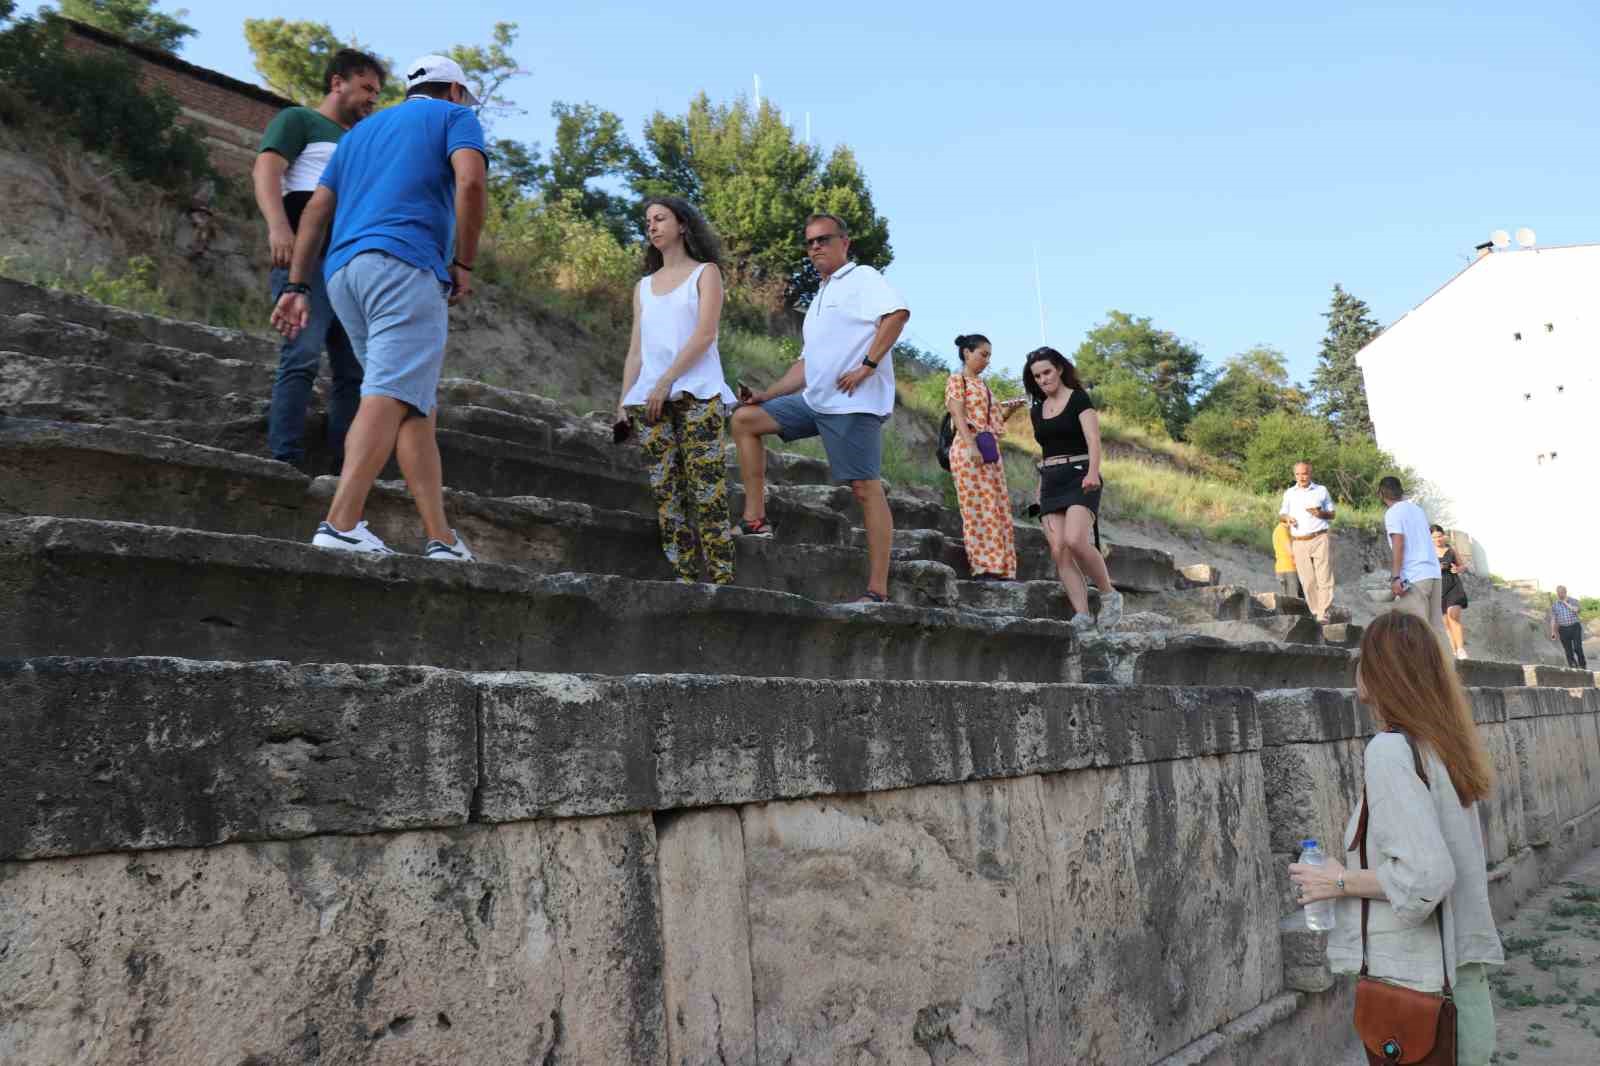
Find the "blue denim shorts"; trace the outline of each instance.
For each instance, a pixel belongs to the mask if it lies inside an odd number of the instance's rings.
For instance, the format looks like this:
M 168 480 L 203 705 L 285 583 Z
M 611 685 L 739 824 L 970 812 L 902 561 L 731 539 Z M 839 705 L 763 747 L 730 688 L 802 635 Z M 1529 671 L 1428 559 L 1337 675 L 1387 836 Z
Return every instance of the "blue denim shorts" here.
M 781 439 L 790 441 L 820 436 L 834 480 L 841 483 L 862 480 L 878 480 L 881 474 L 882 428 L 888 417 L 867 413 L 823 414 L 815 412 L 806 402 L 802 394 L 796 393 L 775 398 L 759 406 L 777 422 Z
M 435 406 L 448 332 L 448 290 L 429 269 L 419 268 L 381 251 L 361 252 L 341 267 L 328 281 L 329 298 L 364 372 L 361 395 L 383 395 L 402 401 L 426 417 Z

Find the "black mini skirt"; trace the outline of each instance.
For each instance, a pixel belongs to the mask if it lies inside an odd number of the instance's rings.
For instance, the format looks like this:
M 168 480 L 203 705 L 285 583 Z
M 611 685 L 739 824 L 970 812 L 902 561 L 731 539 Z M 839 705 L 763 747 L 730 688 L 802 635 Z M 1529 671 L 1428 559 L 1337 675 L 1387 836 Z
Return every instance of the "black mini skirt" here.
M 1103 487 L 1090 490 L 1085 489 L 1082 483 L 1088 469 L 1088 461 L 1068 463 L 1059 463 L 1040 467 L 1039 511 L 1041 515 L 1066 512 L 1070 507 L 1079 506 L 1087 508 L 1093 516 L 1093 541 L 1097 550 L 1102 546 L 1098 524 L 1098 509 Z
M 1100 488 L 1085 490 L 1082 484 L 1088 469 L 1088 461 L 1044 466 L 1040 469 L 1041 481 L 1039 499 L 1040 514 L 1047 514 L 1063 512 L 1074 506 L 1083 506 L 1098 517 L 1098 508 L 1102 492 Z

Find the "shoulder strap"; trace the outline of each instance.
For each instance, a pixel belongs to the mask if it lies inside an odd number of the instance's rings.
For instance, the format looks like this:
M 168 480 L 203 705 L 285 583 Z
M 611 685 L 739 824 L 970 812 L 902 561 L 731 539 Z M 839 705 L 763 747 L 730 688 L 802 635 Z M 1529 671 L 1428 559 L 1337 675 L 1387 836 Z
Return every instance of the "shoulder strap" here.
M 1355 844 L 1359 850 L 1360 869 L 1369 869 L 1367 853 L 1367 837 L 1369 821 L 1369 809 L 1366 790 L 1363 785 L 1361 810 L 1356 830 Z M 1443 995 L 1447 1000 L 1453 996 L 1445 944 L 1442 916 L 1443 899 L 1434 910 L 1441 951 L 1441 967 L 1443 983 Z M 1362 896 L 1361 904 L 1362 964 L 1359 974 L 1364 977 L 1368 975 L 1368 923 L 1370 907 L 1370 900 Z M 1419 750 L 1408 735 L 1401 733 L 1411 750 L 1415 771 L 1426 787 L 1431 787 L 1423 765 Z

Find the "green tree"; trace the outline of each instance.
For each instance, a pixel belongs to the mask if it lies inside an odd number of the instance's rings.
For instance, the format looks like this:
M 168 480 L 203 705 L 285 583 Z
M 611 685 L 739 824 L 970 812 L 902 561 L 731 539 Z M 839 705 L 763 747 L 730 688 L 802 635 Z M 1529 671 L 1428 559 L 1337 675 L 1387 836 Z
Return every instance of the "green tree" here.
M 1374 436 L 1362 373 L 1356 359 L 1357 353 L 1380 333 L 1381 329 L 1364 302 L 1335 284 L 1329 310 L 1324 316 L 1329 322 L 1311 382 L 1311 393 L 1318 414 L 1329 420 L 1337 437 L 1343 440 Z
M 1246 449 L 1244 469 L 1247 483 L 1257 491 L 1268 493 L 1282 491 L 1293 481 L 1293 466 L 1300 461 L 1311 462 L 1316 480 L 1329 485 L 1329 473 L 1333 471 L 1337 447 L 1324 420 L 1315 417 L 1278 411 L 1268 415 L 1261 420 Z
M 154 11 L 155 0 L 60 0 L 60 15 L 85 23 L 118 35 L 131 42 L 175 53 L 180 50 L 185 39 L 196 34 L 196 29 L 181 20 L 190 13 L 181 7 L 171 14 Z
M 541 160 L 541 148 L 536 142 L 522 142 L 501 138 L 492 142 L 489 169 L 489 183 L 496 200 L 503 201 L 532 195 L 544 184 L 549 168 Z
M 1187 439 L 1206 453 L 1234 463 L 1240 463 L 1261 419 L 1272 412 L 1303 413 L 1306 403 L 1305 391 L 1290 383 L 1284 354 L 1270 347 L 1257 346 L 1230 358 L 1223 366 L 1219 377 L 1196 406 L 1196 415 L 1186 428 Z
M 580 214 L 603 224 L 623 243 L 639 235 L 633 199 L 609 191 L 596 183 L 607 178 L 625 179 L 633 174 L 639 165 L 638 153 L 628 138 L 620 116 L 589 103 L 571 104 L 558 101 L 552 105 L 551 114 L 557 121 L 557 132 L 543 180 L 551 196 L 574 197 Z
M 1094 389 L 1097 401 L 1105 408 L 1144 423 L 1157 425 L 1177 439 L 1194 415 L 1193 394 L 1209 385 L 1200 351 L 1171 332 L 1155 328 L 1148 317 L 1139 318 L 1112 309 L 1105 321 L 1090 330 L 1072 358 L 1080 375 Z
M 246 19 L 243 26 L 245 39 L 254 56 L 255 69 L 274 92 L 307 106 L 316 106 L 325 95 L 324 76 L 333 55 L 342 48 L 351 48 L 373 55 L 384 63 L 387 74 L 378 106 L 385 106 L 401 100 L 404 94 L 404 74 L 395 69 L 394 62 L 353 38 L 339 38 L 326 23 L 274 19 Z
M 502 91 L 509 80 L 529 75 L 510 53 L 519 32 L 517 23 L 501 21 L 495 24 L 489 45 L 454 45 L 445 53 L 460 64 L 467 79 L 468 87 L 479 102 L 476 109 L 481 122 L 487 127 L 497 116 L 525 113 Z M 404 72 L 400 72 L 402 85 Z
M 716 106 L 701 92 L 683 115 L 671 116 L 658 111 L 645 125 L 644 142 L 632 183 L 639 196 L 670 193 L 700 204 L 723 238 L 735 279 L 749 288 L 765 292 L 772 303 L 787 305 L 808 300 L 818 284 L 805 259 L 799 239 L 805 215 L 820 210 L 840 215 L 849 227 L 855 260 L 881 269 L 893 259 L 887 221 L 876 212 L 865 176 L 849 147 L 836 147 L 825 159 L 819 149 L 799 141 L 777 107 L 767 101 L 756 111 L 744 99 Z

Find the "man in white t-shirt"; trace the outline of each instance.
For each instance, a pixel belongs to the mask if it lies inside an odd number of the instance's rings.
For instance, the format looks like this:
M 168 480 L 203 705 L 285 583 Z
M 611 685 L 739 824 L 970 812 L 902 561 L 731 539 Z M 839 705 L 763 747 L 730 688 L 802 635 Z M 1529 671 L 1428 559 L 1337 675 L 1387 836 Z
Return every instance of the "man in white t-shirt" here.
M 1452 655 L 1451 645 L 1444 627 L 1441 600 L 1441 570 L 1426 515 L 1416 503 L 1405 499 L 1401 481 L 1391 476 L 1379 480 L 1378 493 L 1386 508 L 1385 526 L 1392 548 L 1391 581 L 1395 609 L 1411 613 L 1423 619 L 1433 630 L 1447 661 Z
M 1295 483 L 1286 490 L 1280 509 L 1280 522 L 1289 528 L 1295 568 L 1309 608 L 1319 622 L 1327 623 L 1334 595 L 1330 526 L 1335 514 L 1333 501 L 1327 488 L 1312 481 L 1312 468 L 1310 462 L 1300 461 L 1293 468 Z
M 844 221 L 831 213 L 808 216 L 803 230 L 806 253 L 823 281 L 805 313 L 802 354 L 781 379 L 764 392 L 740 386 L 740 406 L 731 419 L 745 493 L 743 518 L 738 530 L 742 535 L 770 537 L 773 531 L 765 516 L 765 436 L 776 434 L 786 441 L 821 436 L 834 480 L 849 484 L 862 509 L 869 551 L 869 575 L 866 593 L 856 603 L 885 603 L 894 523 L 880 479 L 882 427 L 894 409 L 895 383 L 890 351 L 911 315 L 904 301 L 877 269 L 850 261 L 848 231 Z

